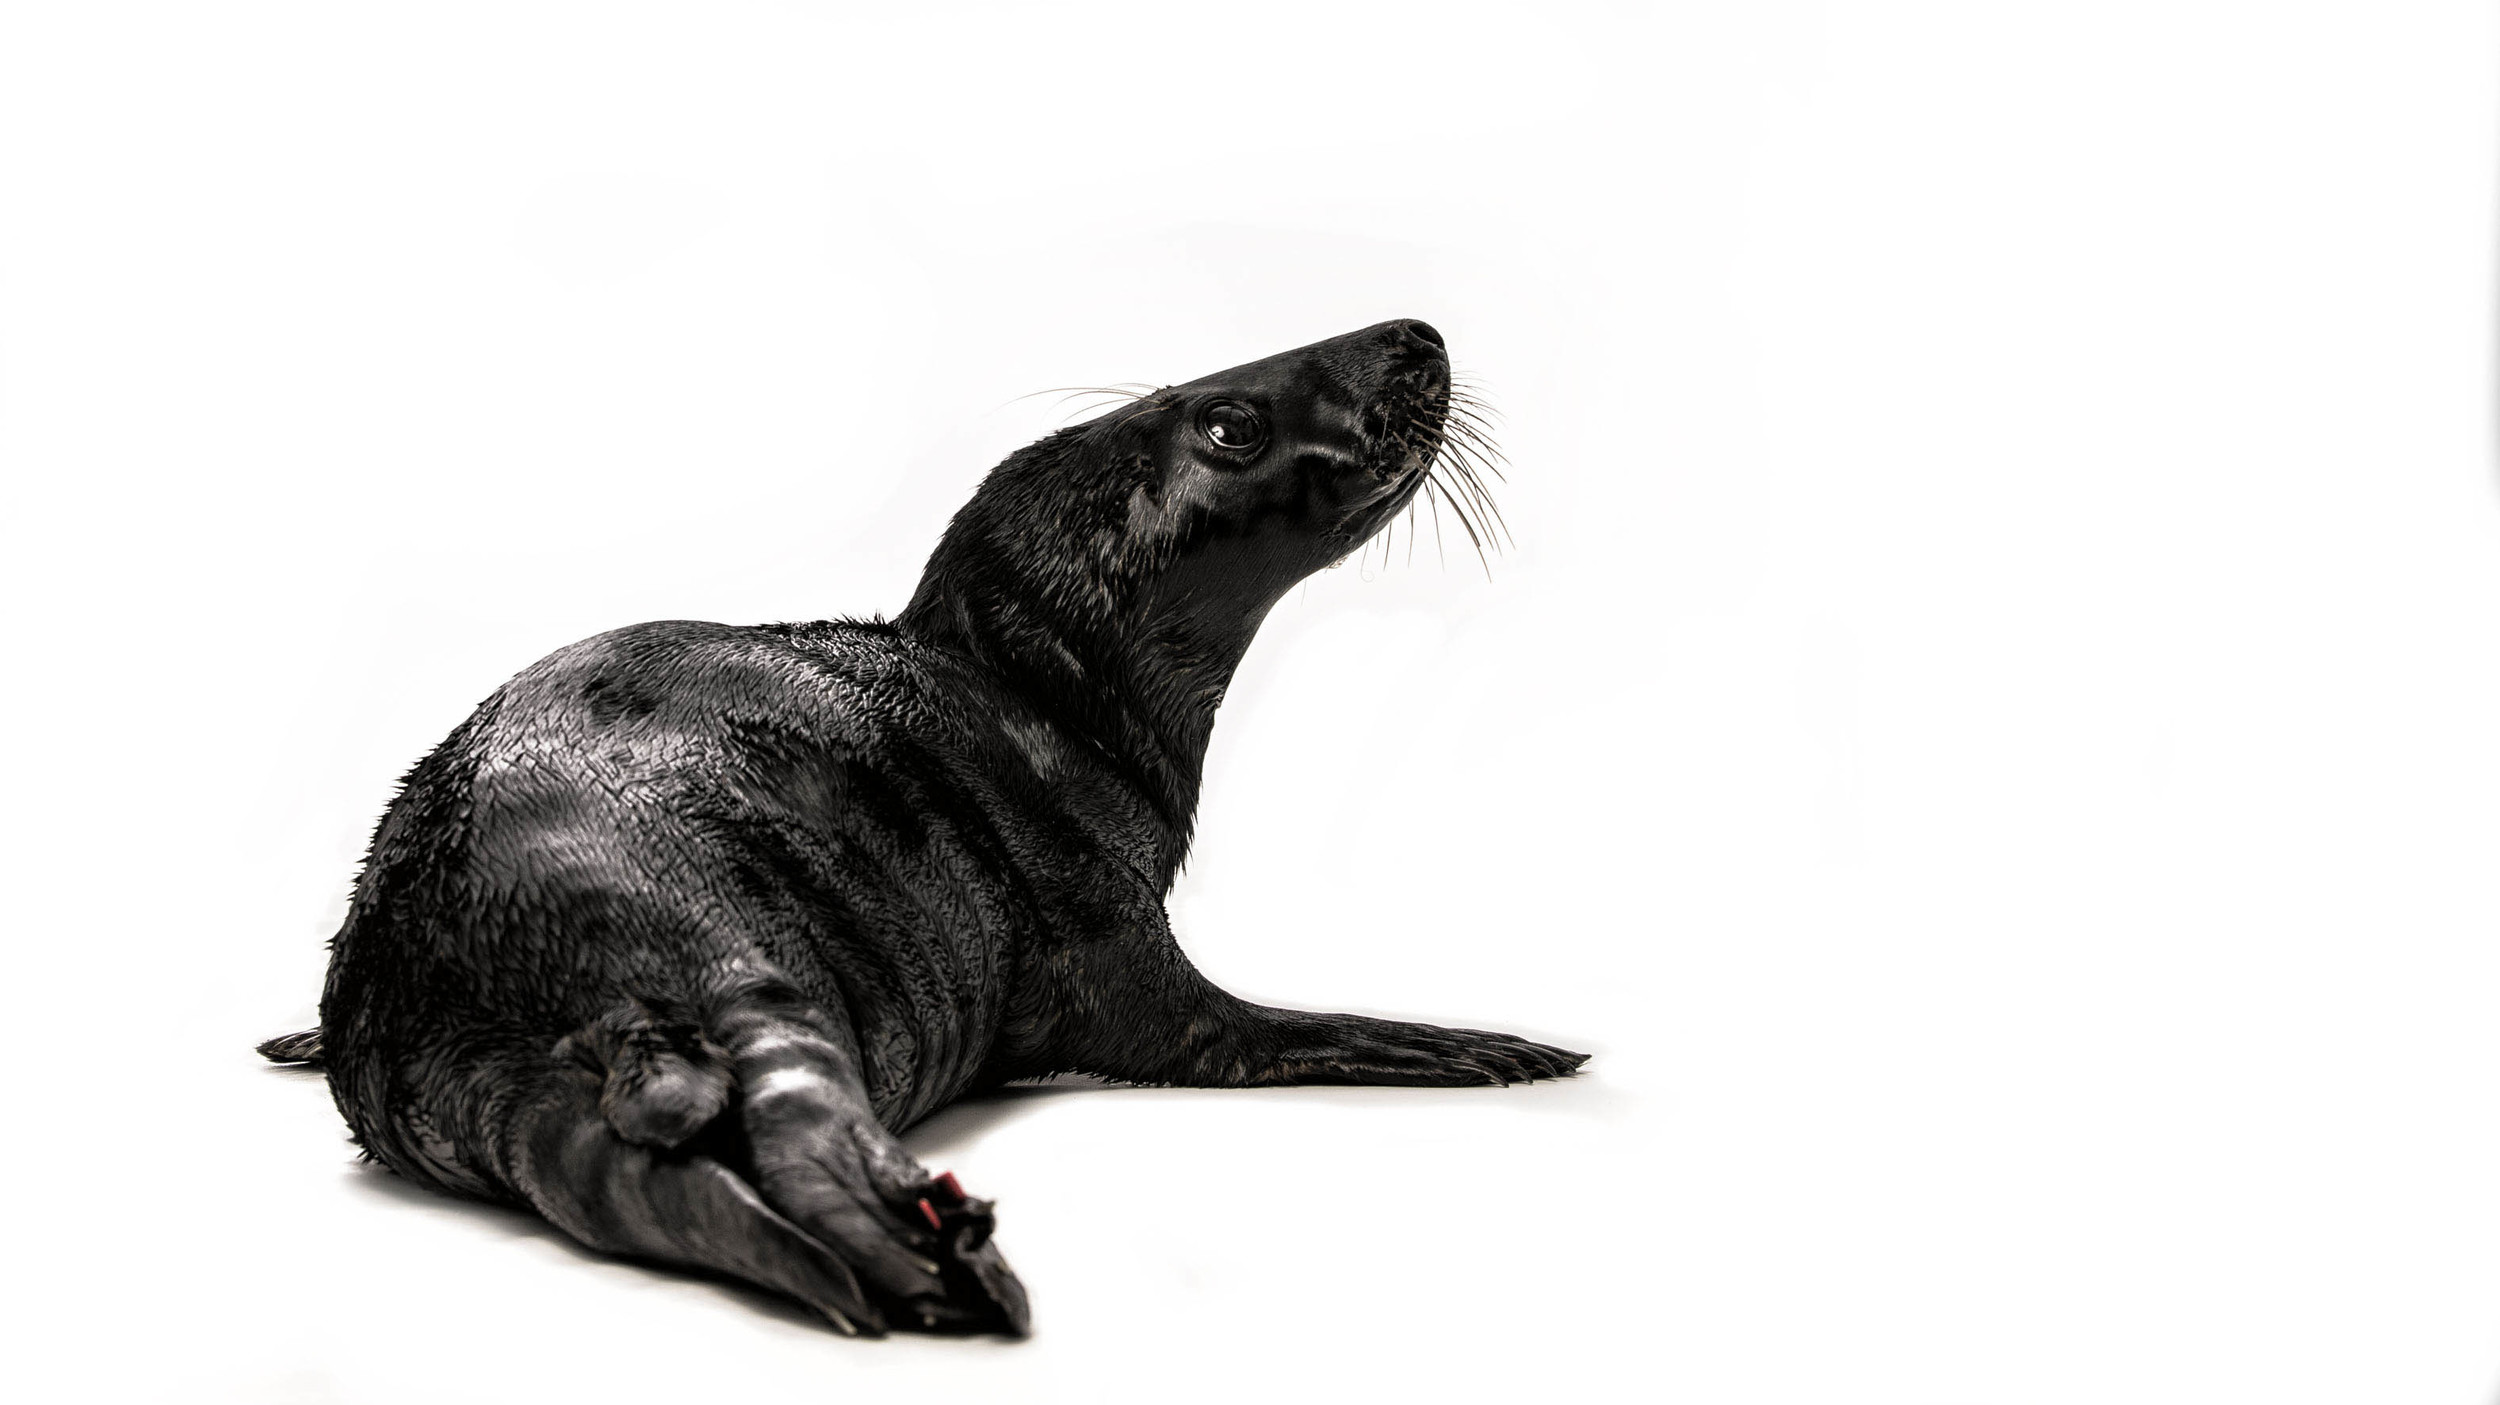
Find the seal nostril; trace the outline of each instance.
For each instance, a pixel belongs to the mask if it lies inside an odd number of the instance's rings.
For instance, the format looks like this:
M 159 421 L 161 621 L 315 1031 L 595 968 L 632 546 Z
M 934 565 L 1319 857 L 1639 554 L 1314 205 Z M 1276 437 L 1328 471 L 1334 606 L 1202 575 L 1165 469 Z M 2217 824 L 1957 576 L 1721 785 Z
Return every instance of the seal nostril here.
M 1409 320 L 1404 325 L 1404 330 L 1409 334 L 1437 347 L 1446 349 L 1446 344 L 1441 334 L 1428 323 L 1418 320 Z

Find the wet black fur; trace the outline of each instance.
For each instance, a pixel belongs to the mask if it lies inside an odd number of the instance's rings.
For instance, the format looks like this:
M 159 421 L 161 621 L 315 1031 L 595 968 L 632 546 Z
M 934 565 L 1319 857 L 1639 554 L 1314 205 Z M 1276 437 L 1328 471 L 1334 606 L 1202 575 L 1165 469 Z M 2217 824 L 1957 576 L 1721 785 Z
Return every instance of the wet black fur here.
M 934 1185 L 892 1138 L 966 1091 L 1060 1070 L 1156 1084 L 1485 1083 L 1564 1075 L 1583 1057 L 1498 1034 L 1251 1006 L 1207 984 L 1174 943 L 1161 903 L 1187 850 L 1212 717 L 1260 619 L 1292 583 L 1357 548 L 1414 497 L 1442 450 L 1449 383 L 1437 333 L 1396 321 L 1165 390 L 1023 449 L 996 468 L 950 526 L 909 605 L 895 619 L 740 627 L 687 621 L 636 625 L 559 650 L 503 686 L 412 771 L 379 827 L 334 952 L 319 1032 L 262 1046 L 273 1059 L 320 1061 L 360 1144 L 394 1171 L 441 1189 L 527 1204 L 595 1248 L 734 1275 L 800 1297 L 843 1329 L 1024 1330 L 1024 1294 L 988 1239 L 988 1206 Z M 1259 410 L 1270 436 L 1254 455 L 1210 442 L 1199 417 L 1218 398 Z

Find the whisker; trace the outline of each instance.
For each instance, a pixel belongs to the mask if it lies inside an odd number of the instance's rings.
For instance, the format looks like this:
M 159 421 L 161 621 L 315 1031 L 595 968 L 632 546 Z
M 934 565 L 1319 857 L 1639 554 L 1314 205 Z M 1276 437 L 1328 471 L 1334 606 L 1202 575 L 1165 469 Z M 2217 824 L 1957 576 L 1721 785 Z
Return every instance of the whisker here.
M 1430 494 L 1428 501 L 1434 526 L 1437 564 L 1445 572 L 1447 568 L 1440 519 L 1438 486 L 1428 475 L 1423 486 Z
M 1501 455 L 1499 449 L 1487 442 L 1477 430 L 1454 422 L 1446 423 L 1444 443 L 1451 462 L 1467 474 L 1481 491 L 1485 488 L 1478 473 L 1488 474 L 1496 481 L 1507 481 L 1500 470 Z
M 1492 523 L 1500 524 L 1504 537 L 1510 536 L 1507 524 L 1476 471 L 1470 456 L 1462 449 L 1455 452 L 1448 461 L 1453 471 L 1453 484 Z
M 1124 386 L 1078 386 L 1047 388 L 1016 397 L 1008 403 L 1055 394 L 1068 398 L 1084 395 L 1103 395 L 1125 400 L 1143 400 L 1155 391 L 1151 386 L 1140 389 Z
M 1086 397 L 1104 397 L 1115 403 L 1142 403 L 1151 401 L 1162 392 L 1160 387 L 1133 382 L 1109 386 L 1084 386 L 1045 388 L 1003 402 L 1001 406 L 1047 395 L 1058 395 L 1062 403 Z M 1110 406 L 1081 405 L 1067 414 L 1071 419 L 1080 414 L 1104 410 Z
M 1507 461 L 1498 448 L 1482 437 L 1481 433 L 1471 428 L 1453 425 L 1448 440 L 1458 450 L 1468 452 L 1478 466 L 1498 481 L 1508 481 L 1502 467 Z
M 1484 426 L 1453 410 L 1444 425 L 1447 430 L 1477 447 L 1493 464 L 1506 463 L 1507 459 Z
M 1450 496 L 1449 501 L 1454 515 L 1479 556 L 1480 564 L 1490 582 L 1491 576 L 1489 561 L 1484 548 L 1484 543 L 1468 513 L 1458 498 Z

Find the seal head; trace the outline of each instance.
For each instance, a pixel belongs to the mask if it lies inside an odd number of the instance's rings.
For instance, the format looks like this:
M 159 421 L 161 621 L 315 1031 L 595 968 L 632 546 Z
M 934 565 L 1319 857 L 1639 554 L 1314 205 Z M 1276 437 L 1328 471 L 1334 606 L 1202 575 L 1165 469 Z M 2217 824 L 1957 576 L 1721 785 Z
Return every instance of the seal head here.
M 898 627 L 967 651 L 1110 753 L 1150 797 L 1161 816 L 1185 835 L 1196 802 L 1198 761 L 1229 679 L 1268 610 L 1295 582 L 1359 549 L 1421 491 L 1445 446 L 1451 399 L 1450 365 L 1440 333 L 1421 321 L 1397 319 L 1168 387 L 1033 444 L 1000 464 L 951 523 Z
M 1421 321 L 1396 321 L 1217 373 L 1167 390 L 1151 449 L 1161 481 L 1131 500 L 1132 534 L 1168 552 L 1150 592 L 1164 604 L 1217 598 L 1235 609 L 1260 610 L 1302 577 L 1356 549 L 1408 503 L 1438 451 L 1449 406 L 1450 366 L 1438 333 Z

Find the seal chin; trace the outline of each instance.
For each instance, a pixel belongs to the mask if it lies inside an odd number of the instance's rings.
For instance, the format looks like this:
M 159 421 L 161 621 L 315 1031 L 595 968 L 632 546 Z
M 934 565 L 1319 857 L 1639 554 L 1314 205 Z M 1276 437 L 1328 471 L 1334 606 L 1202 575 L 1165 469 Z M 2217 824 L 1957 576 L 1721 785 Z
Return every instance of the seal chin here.
M 1329 565 L 1340 565 L 1371 540 L 1415 499 L 1427 481 L 1434 456 L 1429 453 L 1411 457 L 1389 477 L 1389 481 L 1347 516 L 1339 531 L 1340 539 L 1347 544 L 1347 550 Z

